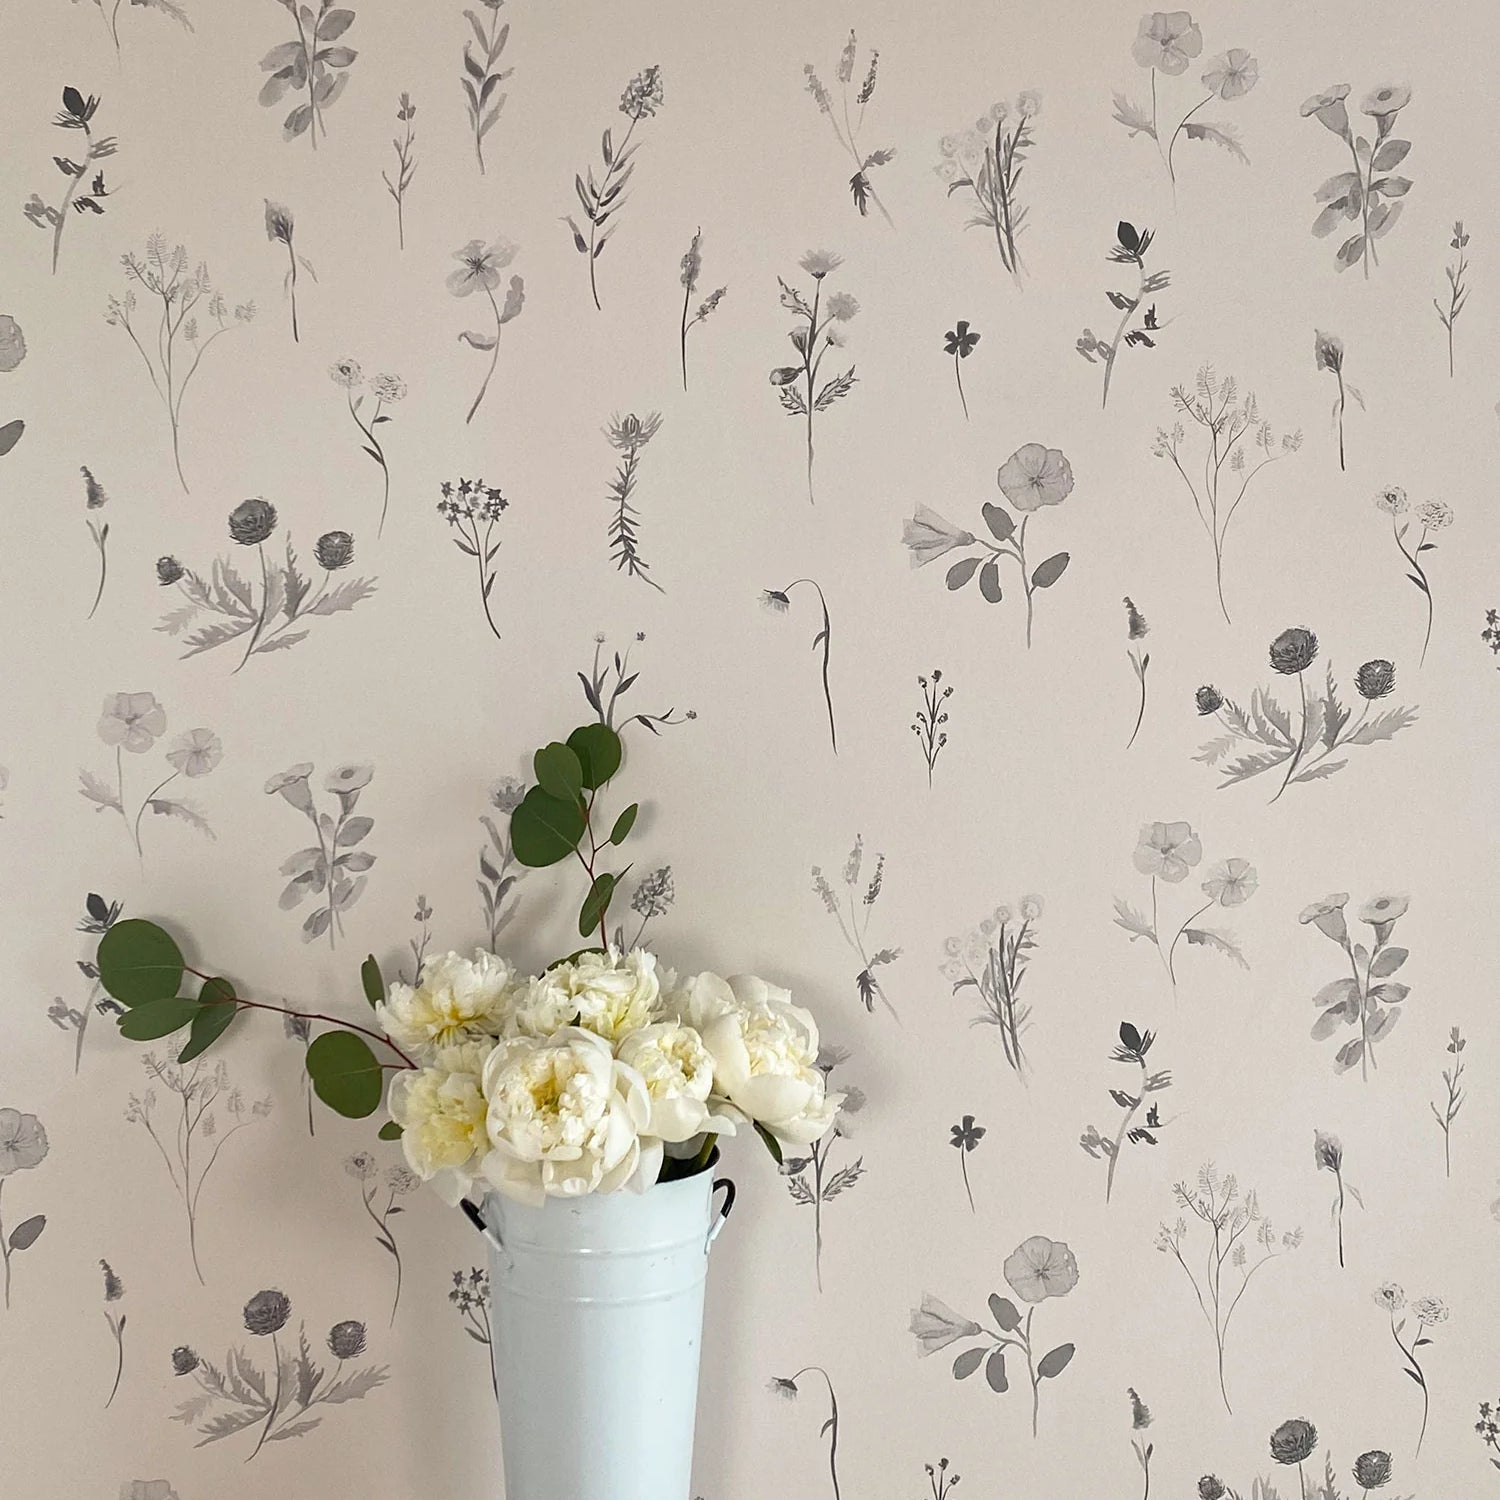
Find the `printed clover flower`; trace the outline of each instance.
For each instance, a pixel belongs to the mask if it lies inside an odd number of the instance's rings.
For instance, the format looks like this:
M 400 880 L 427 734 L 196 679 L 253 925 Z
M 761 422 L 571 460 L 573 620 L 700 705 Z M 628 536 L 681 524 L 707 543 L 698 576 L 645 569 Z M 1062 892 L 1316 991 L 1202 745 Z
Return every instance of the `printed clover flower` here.
M 490 1143 L 487 1130 L 487 1103 L 481 1077 L 490 1051 L 479 1043 L 439 1052 L 432 1067 L 397 1072 L 389 1088 L 388 1107 L 392 1120 L 402 1127 L 401 1145 L 408 1166 L 449 1205 L 454 1207 L 471 1188 Z
M 1154 12 L 1142 17 L 1131 53 L 1139 66 L 1156 69 L 1170 76 L 1177 76 L 1185 72 L 1191 60 L 1201 54 L 1203 43 L 1201 31 L 1187 11 Z
M 1270 645 L 1269 652 L 1270 665 L 1276 672 L 1286 675 L 1296 675 L 1306 670 L 1316 658 L 1318 653 L 1318 639 L 1314 632 L 1302 627 L 1293 627 L 1281 632 Z
M 1200 889 L 1222 907 L 1233 907 L 1247 902 L 1258 886 L 1257 871 L 1243 858 L 1231 858 L 1213 866 Z
M 1361 1488 L 1366 1491 L 1384 1486 L 1392 1478 L 1392 1463 L 1390 1453 L 1372 1449 L 1356 1458 L 1353 1468 L 1353 1476 Z
M 1050 1297 L 1064 1296 L 1076 1286 L 1079 1276 L 1076 1259 L 1067 1244 L 1041 1236 L 1033 1236 L 1024 1241 L 1005 1261 L 1002 1269 L 1005 1280 L 1022 1300 L 1036 1305 Z
M 1388 695 L 1393 689 L 1395 681 L 1395 668 L 1391 661 L 1383 659 L 1374 659 L 1361 665 L 1356 672 L 1356 688 L 1362 698 L 1372 701 Z
M 931 1294 L 924 1294 L 920 1307 L 912 1312 L 908 1329 L 919 1340 L 922 1356 L 935 1353 L 959 1341 L 979 1334 L 983 1331 L 979 1325 L 955 1312 Z
M 971 532 L 955 526 L 929 507 L 918 505 L 912 518 L 903 523 L 903 544 L 909 549 L 911 566 L 915 568 L 931 562 L 952 550 L 973 544 L 976 539 Z
M 998 486 L 1017 511 L 1032 512 L 1042 507 L 1061 503 L 1074 488 L 1074 479 L 1070 464 L 1062 451 L 1033 442 L 1022 446 L 1001 466 L 997 474 Z
M 959 320 L 954 329 L 945 333 L 945 354 L 967 359 L 980 339 L 979 332 L 971 330 L 968 320 Z
M 473 1042 L 488 1042 L 498 1037 L 508 1024 L 517 975 L 503 958 L 478 949 L 471 960 L 455 952 L 428 958 L 422 967 L 416 987 L 397 982 L 390 986 L 386 1000 L 376 1007 L 376 1018 L 384 1031 L 398 1047 L 421 1062 L 431 1061 L 440 1050 Z
M 222 742 L 214 732 L 205 728 L 197 728 L 179 735 L 166 757 L 169 763 L 187 777 L 196 778 L 209 774 L 221 761 L 223 756 Z
M 228 520 L 228 529 L 232 540 L 241 545 L 250 546 L 260 544 L 270 537 L 276 529 L 278 518 L 275 506 L 261 497 L 244 500 L 231 511 Z
M 49 1147 L 48 1137 L 37 1116 L 24 1113 L 12 1108 L 0 1108 L 0 1180 L 16 1171 L 34 1168 L 46 1157 Z
M 1258 66 L 1255 58 L 1244 48 L 1232 48 L 1213 60 L 1201 80 L 1204 86 L 1224 101 L 1231 101 L 1247 94 L 1258 80 Z
M 1365 95 L 1360 105 L 1361 112 L 1373 117 L 1388 129 L 1387 119 L 1392 117 L 1410 101 L 1411 89 L 1408 85 L 1384 84 L 1373 89 Z
M 1133 857 L 1134 866 L 1143 874 L 1157 876 L 1169 883 L 1180 883 L 1202 858 L 1201 842 L 1189 824 L 1183 821 L 1158 822 L 1143 825 Z
M 459 268 L 449 274 L 446 285 L 451 294 L 458 297 L 465 297 L 480 289 L 492 294 L 499 285 L 501 270 L 511 264 L 518 252 L 518 246 L 502 238 L 487 246 L 482 239 L 473 239 L 453 255 L 460 263 Z
M 23 332 L 15 318 L 9 315 L 0 315 L 0 373 L 7 373 L 16 369 L 26 356 L 27 348 Z
M 1299 1418 L 1286 1421 L 1279 1425 L 1271 1435 L 1269 1445 L 1271 1455 L 1276 1462 L 1286 1465 L 1300 1464 L 1313 1454 L 1316 1448 L 1318 1440 L 1317 1428 L 1310 1422 Z
M 106 698 L 97 727 L 100 738 L 107 745 L 116 745 L 131 753 L 138 754 L 148 752 L 166 729 L 166 714 L 152 693 L 117 693 Z
M 243 1312 L 245 1326 L 252 1335 L 263 1336 L 274 1334 L 285 1325 L 290 1315 L 291 1305 L 289 1299 L 280 1290 L 271 1289 L 258 1292 L 245 1305 Z

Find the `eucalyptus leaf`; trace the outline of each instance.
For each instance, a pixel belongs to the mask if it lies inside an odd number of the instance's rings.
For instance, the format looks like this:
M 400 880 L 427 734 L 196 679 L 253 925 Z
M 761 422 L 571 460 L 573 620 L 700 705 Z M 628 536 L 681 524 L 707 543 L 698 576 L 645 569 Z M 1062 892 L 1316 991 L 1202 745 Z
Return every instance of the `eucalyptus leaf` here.
M 147 1002 L 133 1007 L 119 1018 L 118 1026 L 121 1034 L 130 1040 L 141 1041 L 154 1040 L 180 1030 L 194 1021 L 202 1009 L 198 1002 L 190 998 L 171 997 Z
M 605 724 L 595 723 L 576 728 L 568 737 L 567 745 L 576 755 L 581 765 L 583 786 L 590 790 L 596 790 L 610 780 L 619 769 L 623 756 L 623 747 L 619 735 Z
M 373 1009 L 385 1000 L 385 989 L 379 965 L 373 954 L 369 954 L 362 963 L 360 973 L 364 995 Z
M 108 993 L 121 1004 L 131 1007 L 175 997 L 181 986 L 185 969 L 183 956 L 176 942 L 163 928 L 147 920 L 134 918 L 116 922 L 101 938 L 96 957 L 100 981 Z
M 225 1031 L 235 1018 L 240 1008 L 236 1002 L 233 986 L 223 978 L 211 978 L 203 984 L 199 997 L 200 1010 L 192 1021 L 189 1039 L 177 1056 L 179 1065 L 188 1062 L 205 1052 Z
M 632 803 L 621 812 L 617 818 L 610 834 L 610 842 L 615 845 L 621 845 L 634 826 L 639 810 L 639 803 Z
M 533 758 L 533 767 L 537 782 L 548 794 L 564 802 L 579 798 L 583 787 L 583 768 L 579 756 L 568 745 L 553 741 L 536 752 Z
M 394 1121 L 388 1121 L 380 1127 L 377 1134 L 379 1139 L 383 1141 L 397 1141 L 403 1136 L 403 1127 Z
M 306 1052 L 306 1069 L 318 1097 L 337 1113 L 349 1118 L 365 1118 L 379 1108 L 384 1092 L 384 1073 L 364 1038 L 348 1031 L 334 1030 L 322 1034 L 311 1043 Z
M 539 787 L 532 787 L 512 815 L 510 826 L 512 850 L 519 863 L 534 869 L 556 864 L 574 852 L 583 836 L 586 826 L 584 813 L 578 802 L 560 800 Z
M 581 906 L 578 925 L 581 936 L 588 936 L 599 924 L 614 892 L 617 876 L 604 872 L 595 878 Z

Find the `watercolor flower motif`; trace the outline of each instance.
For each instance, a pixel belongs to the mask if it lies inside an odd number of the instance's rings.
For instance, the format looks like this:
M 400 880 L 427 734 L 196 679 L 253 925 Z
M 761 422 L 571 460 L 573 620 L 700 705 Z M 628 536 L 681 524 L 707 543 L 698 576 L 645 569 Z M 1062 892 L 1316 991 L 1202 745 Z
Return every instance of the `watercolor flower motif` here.
M 956 357 L 967 358 L 973 351 L 981 336 L 978 332 L 971 329 L 967 320 L 959 320 L 954 329 L 945 333 L 945 353 Z
M 492 292 L 499 286 L 501 271 L 513 261 L 519 248 L 507 240 L 499 239 L 487 246 L 482 239 L 475 238 L 453 255 L 460 263 L 459 267 L 450 273 L 446 282 L 448 289 L 454 296 L 465 297 L 480 289 Z
M 903 543 L 909 549 L 911 566 L 915 568 L 931 562 L 952 550 L 973 544 L 976 539 L 972 533 L 955 526 L 929 507 L 919 504 L 915 509 L 914 516 L 903 523 Z
M 100 738 L 107 745 L 116 745 L 133 754 L 148 752 L 167 727 L 165 712 L 152 693 L 115 693 L 106 698 L 97 728 Z
M 808 250 L 799 261 L 799 266 L 815 279 L 820 280 L 829 275 L 843 263 L 843 258 L 835 252 L 823 250 Z
M 1374 89 L 1365 95 L 1360 105 L 1361 112 L 1374 118 L 1378 121 L 1384 121 L 1386 117 L 1393 116 L 1410 101 L 1411 89 L 1408 85 L 1385 84 Z
M 1036 1305 L 1050 1297 L 1063 1296 L 1075 1287 L 1079 1278 L 1079 1269 L 1073 1253 L 1065 1243 L 1054 1241 L 1044 1236 L 1032 1236 L 1023 1242 L 1003 1263 L 1003 1274 L 1006 1281 L 1023 1301 Z
M 1189 824 L 1183 821 L 1159 822 L 1143 825 L 1133 859 L 1135 866 L 1141 873 L 1159 878 L 1169 883 L 1178 883 L 1185 879 L 1190 869 L 1198 864 L 1202 856 L 1201 841 Z
M 11 1108 L 0 1108 L 0 1180 L 16 1171 L 34 1168 L 46 1157 L 49 1147 L 48 1139 L 44 1128 L 37 1117 Z
M 1155 69 L 1170 76 L 1178 76 L 1185 72 L 1191 60 L 1201 54 L 1203 41 L 1200 29 L 1187 11 L 1153 12 L 1142 17 L 1131 53 L 1139 66 Z
M 358 361 L 345 356 L 329 366 L 329 374 L 334 383 L 346 389 L 354 389 L 362 383 L 363 377 L 362 369 Z
M 1070 464 L 1061 450 L 1047 448 L 1040 443 L 1030 442 L 1018 449 L 1000 468 L 997 475 L 998 486 L 1017 511 L 1032 512 L 1042 507 L 1058 504 L 1070 494 L 1075 484 Z
M 1405 1291 L 1398 1283 L 1387 1282 L 1379 1286 L 1373 1294 L 1374 1301 L 1387 1311 L 1393 1313 L 1402 1309 L 1406 1303 Z
M 1203 85 L 1222 100 L 1231 101 L 1247 94 L 1258 80 L 1258 65 L 1255 58 L 1244 48 L 1232 48 L 1213 60 L 1209 68 L 1202 76 Z
M 1230 858 L 1213 866 L 1201 887 L 1204 893 L 1222 907 L 1231 907 L 1247 902 L 1258 886 L 1258 877 L 1253 867 L 1244 858 Z
M 1342 84 L 1310 96 L 1300 107 L 1300 116 L 1306 118 L 1315 115 L 1326 128 L 1339 135 L 1348 135 L 1349 125 L 1345 101 L 1350 91 L 1349 84 Z
M 27 348 L 23 332 L 15 318 L 9 315 L 0 315 L 0 373 L 7 373 L 16 369 L 26 357 Z
M 167 753 L 167 761 L 186 777 L 195 778 L 209 774 L 221 761 L 223 756 L 222 742 L 214 732 L 205 728 L 198 728 L 181 734 Z
M 920 1308 L 911 1312 L 910 1331 L 919 1341 L 923 1356 L 935 1353 L 963 1339 L 975 1336 L 983 1331 L 979 1325 L 957 1313 L 930 1294 L 924 1294 Z

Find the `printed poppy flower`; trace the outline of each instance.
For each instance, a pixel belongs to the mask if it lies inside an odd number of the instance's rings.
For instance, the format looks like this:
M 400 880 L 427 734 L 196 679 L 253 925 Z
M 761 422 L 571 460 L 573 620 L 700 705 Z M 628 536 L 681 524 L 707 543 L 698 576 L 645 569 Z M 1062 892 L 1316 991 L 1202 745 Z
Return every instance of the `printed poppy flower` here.
M 1004 1262 L 1002 1270 L 1006 1281 L 1023 1301 L 1035 1304 L 1052 1297 L 1065 1295 L 1076 1286 L 1079 1276 L 1076 1259 L 1067 1244 L 1041 1236 L 1033 1236 L 1024 1241 Z
M 1406 1300 L 1404 1290 L 1398 1283 L 1387 1282 L 1380 1285 L 1372 1295 L 1378 1305 L 1390 1312 L 1398 1311 L 1405 1306 Z
M 945 333 L 945 353 L 962 358 L 969 357 L 981 336 L 977 331 L 972 331 L 967 320 L 959 320 L 954 329 Z
M 512 262 L 518 252 L 517 246 L 502 238 L 487 246 L 482 239 L 473 239 L 453 255 L 460 263 L 459 268 L 449 274 L 446 284 L 451 294 L 462 298 L 482 289 L 490 294 L 499 286 L 501 270 Z
M 354 359 L 346 357 L 334 362 L 329 368 L 329 374 L 334 383 L 346 389 L 352 389 L 362 384 L 363 376 L 360 364 Z
M 11 315 L 0 315 L 0 372 L 9 372 L 15 370 L 25 358 L 27 351 L 24 335 L 20 326 Z
M 13 1108 L 0 1108 L 0 1180 L 16 1171 L 34 1168 L 46 1157 L 50 1145 L 45 1130 L 35 1115 L 23 1113 Z
M 1131 53 L 1140 66 L 1155 69 L 1170 76 L 1177 76 L 1185 72 L 1191 60 L 1200 55 L 1203 45 L 1201 31 L 1187 11 L 1154 12 L 1142 17 Z
M 1143 825 L 1133 857 L 1133 864 L 1141 873 L 1159 877 L 1168 883 L 1177 883 L 1185 879 L 1190 869 L 1198 865 L 1202 855 L 1201 841 L 1186 821 L 1158 822 Z
M 1213 866 L 1201 887 L 1204 893 L 1223 907 L 1232 907 L 1248 901 L 1258 886 L 1257 871 L 1243 858 L 1231 858 Z
M 1408 499 L 1403 487 L 1396 485 L 1388 485 L 1379 490 L 1374 497 L 1374 503 L 1377 508 L 1393 516 L 1405 512 L 1408 507 Z
M 1023 445 L 1000 467 L 997 476 L 998 486 L 1015 508 L 1023 512 L 1032 512 L 1042 507 L 1059 504 L 1074 488 L 1074 478 L 1069 462 L 1061 450 L 1048 448 L 1034 442 Z
M 1229 101 L 1242 97 L 1250 91 L 1258 80 L 1258 65 L 1255 58 L 1244 48 L 1232 48 L 1214 59 L 1202 77 L 1202 84 L 1222 100 Z
M 213 731 L 205 728 L 197 728 L 180 735 L 167 754 L 167 761 L 184 775 L 194 778 L 208 774 L 222 761 L 223 751 L 221 741 Z
M 97 728 L 101 740 L 107 745 L 116 745 L 131 753 L 140 754 L 149 750 L 166 729 L 166 714 L 152 693 L 118 693 L 106 698 Z

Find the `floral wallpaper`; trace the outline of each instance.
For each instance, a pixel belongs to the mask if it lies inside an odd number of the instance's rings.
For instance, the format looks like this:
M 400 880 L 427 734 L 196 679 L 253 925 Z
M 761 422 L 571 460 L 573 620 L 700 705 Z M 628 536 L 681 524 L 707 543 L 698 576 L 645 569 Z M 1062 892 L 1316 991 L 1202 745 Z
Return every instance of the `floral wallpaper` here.
M 429 953 L 496 945 L 532 966 L 572 947 L 567 877 L 520 866 L 508 834 L 532 747 L 581 712 L 621 730 L 644 804 L 616 942 L 649 944 L 672 964 L 771 976 L 817 1013 L 843 1110 L 834 1133 L 778 1170 L 741 1141 L 726 1153 L 740 1205 L 713 1254 L 694 1490 L 705 1499 L 1091 1495 L 1311 1500 L 1499 1494 L 1500 1029 L 1492 1000 L 1500 518 L 1485 491 L 1500 435 L 1496 259 L 1485 118 L 1500 16 L 1475 0 L 1428 12 L 1390 0 L 1194 7 L 762 4 L 751 16 L 689 3 L 17 0 L 0 19 L 16 68 L 6 92 L 0 333 L 0 628 L 9 650 L 0 744 L 0 933 L 6 980 L 0 1068 L 0 1418 L 8 1493 L 180 1500 L 323 1493 L 472 1500 L 501 1495 L 483 1244 L 368 1128 L 314 1110 L 301 1064 L 308 1032 L 261 1015 L 210 1062 L 122 1043 L 92 954 L 121 916 L 173 918 L 254 982 L 333 1015 L 358 1013 L 363 955 L 411 980 Z

